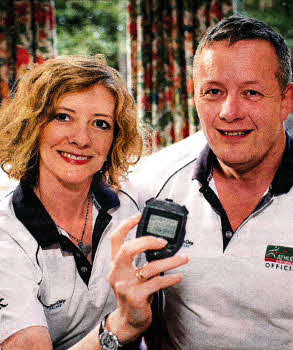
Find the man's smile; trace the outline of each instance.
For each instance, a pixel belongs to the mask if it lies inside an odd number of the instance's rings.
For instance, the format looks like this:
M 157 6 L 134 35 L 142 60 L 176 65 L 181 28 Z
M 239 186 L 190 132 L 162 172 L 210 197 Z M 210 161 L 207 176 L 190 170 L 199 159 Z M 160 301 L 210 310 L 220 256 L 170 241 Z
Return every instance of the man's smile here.
M 252 130 L 236 130 L 232 131 L 228 130 L 223 130 L 217 129 L 218 132 L 225 136 L 245 136 L 252 132 Z

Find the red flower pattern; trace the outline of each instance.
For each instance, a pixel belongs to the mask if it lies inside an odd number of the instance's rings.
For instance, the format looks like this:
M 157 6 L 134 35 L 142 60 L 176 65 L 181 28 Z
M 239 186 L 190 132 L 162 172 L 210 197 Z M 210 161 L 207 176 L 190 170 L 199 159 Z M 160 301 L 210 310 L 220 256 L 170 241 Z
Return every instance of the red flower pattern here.
M 152 110 L 151 122 L 154 132 L 153 150 L 154 151 L 188 136 L 199 129 L 199 123 L 193 99 L 192 59 L 197 43 L 206 30 L 208 26 L 219 20 L 225 15 L 229 15 L 232 11 L 232 0 L 190 1 L 181 2 L 183 10 L 180 16 L 179 9 L 179 0 L 171 0 L 166 2 L 152 1 L 152 7 L 145 6 L 146 0 L 128 0 L 128 17 L 127 34 L 130 40 L 131 47 L 132 82 L 134 97 L 140 96 L 137 102 L 139 113 L 148 121 Z M 194 12 L 195 2 L 199 8 Z M 225 13 L 220 10 L 224 9 Z
M 55 15 L 54 0 L 34 0 L 34 6 L 32 9 L 30 0 L 19 0 L 13 2 L 13 16 L 11 16 L 9 1 L 6 1 L 7 5 L 3 5 L 0 11 L 0 32 L 2 33 L 0 39 L 0 72 L 1 76 L 0 93 L 0 100 L 9 96 L 9 85 L 11 84 L 15 68 L 16 70 L 17 76 L 21 75 L 32 62 L 40 63 L 44 62 L 48 58 L 56 56 L 55 47 L 56 35 L 55 30 Z M 31 18 L 34 17 L 35 21 L 36 37 L 31 34 Z M 10 44 L 17 42 L 16 53 L 16 57 L 13 56 L 13 49 Z M 31 42 L 34 38 L 38 41 L 34 43 Z M 36 47 L 35 52 L 32 52 L 32 47 Z M 13 68 L 11 62 L 15 63 Z
M 45 31 L 44 30 L 40 30 L 39 33 L 39 38 L 42 39 L 46 39 L 47 37 L 47 35 Z
M 30 56 L 31 58 L 29 51 L 27 49 L 20 47 L 18 47 L 17 50 L 17 69 L 18 69 L 23 65 L 28 66 L 30 62 Z
M 16 17 L 23 16 L 25 16 L 29 10 L 29 6 L 28 2 L 24 2 L 20 4 L 15 6 L 15 13 Z

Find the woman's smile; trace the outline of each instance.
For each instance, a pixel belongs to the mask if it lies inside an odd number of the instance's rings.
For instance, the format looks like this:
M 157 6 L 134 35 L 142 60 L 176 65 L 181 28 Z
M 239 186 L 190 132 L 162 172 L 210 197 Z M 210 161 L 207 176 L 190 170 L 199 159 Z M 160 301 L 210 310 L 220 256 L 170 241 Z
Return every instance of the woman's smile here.
M 92 156 L 87 156 L 76 154 L 60 151 L 58 151 L 58 152 L 62 158 L 63 159 L 67 162 L 71 164 L 81 165 L 85 164 L 91 160 L 92 158 Z

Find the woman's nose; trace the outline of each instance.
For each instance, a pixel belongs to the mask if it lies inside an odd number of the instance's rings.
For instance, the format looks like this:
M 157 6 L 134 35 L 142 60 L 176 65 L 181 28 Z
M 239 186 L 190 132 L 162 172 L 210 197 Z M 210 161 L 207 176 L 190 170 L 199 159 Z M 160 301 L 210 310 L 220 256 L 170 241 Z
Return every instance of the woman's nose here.
M 91 141 L 90 140 L 88 125 L 84 123 L 76 123 L 72 128 L 71 132 L 68 138 L 70 143 L 72 143 L 76 145 L 81 148 L 83 148 L 89 145 Z

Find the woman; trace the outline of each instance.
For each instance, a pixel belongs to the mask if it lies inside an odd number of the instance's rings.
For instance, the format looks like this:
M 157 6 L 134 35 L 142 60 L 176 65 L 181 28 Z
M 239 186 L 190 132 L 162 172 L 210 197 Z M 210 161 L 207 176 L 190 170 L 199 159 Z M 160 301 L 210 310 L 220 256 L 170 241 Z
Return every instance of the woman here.
M 141 156 L 143 142 L 141 128 L 136 118 L 134 101 L 117 71 L 105 65 L 101 60 L 81 57 L 69 57 L 49 60 L 27 72 L 19 82 L 13 98 L 8 103 L 4 103 L 0 112 L 0 163 L 10 177 L 20 181 L 19 186 L 0 203 L 0 342 L 2 350 L 69 349 L 116 349 L 119 343 L 128 343 L 136 339 L 150 324 L 150 295 L 159 288 L 179 282 L 179 278 L 172 280 L 161 279 L 155 287 L 141 282 L 138 274 L 129 262 L 123 265 L 123 241 L 130 226 L 134 227 L 138 220 L 137 216 L 127 221 L 114 235 L 111 256 L 111 242 L 109 232 L 124 218 L 138 213 L 135 202 L 120 189 L 120 180 L 127 172 L 129 165 L 134 164 Z M 133 288 L 121 293 L 121 284 L 144 290 L 143 300 L 138 306 L 133 303 Z M 156 239 L 142 240 L 141 250 L 161 248 L 166 243 Z M 178 260 L 163 268 L 150 269 L 149 278 L 184 262 Z M 143 304 L 143 319 L 137 316 L 139 312 L 134 313 Z M 114 293 L 111 289 L 107 278 L 112 257 L 110 280 Z M 102 324 L 98 324 L 110 313 L 110 317 Z M 117 338 L 106 330 L 114 330 Z

